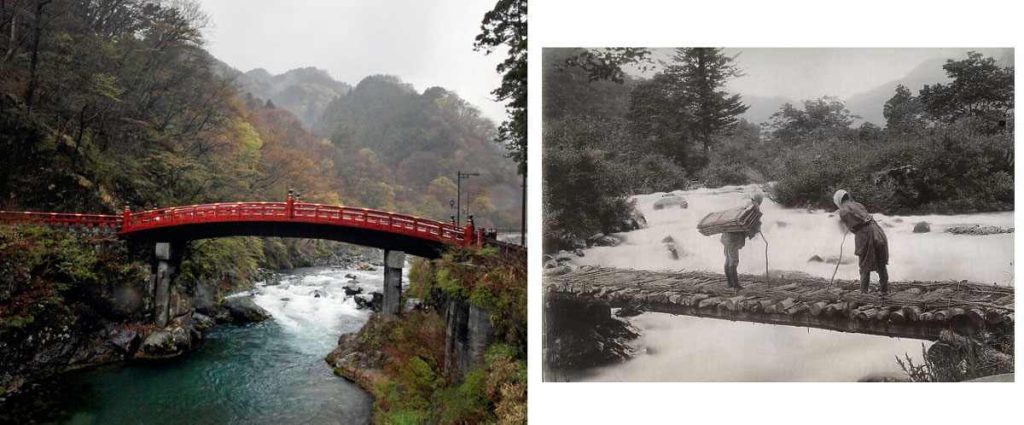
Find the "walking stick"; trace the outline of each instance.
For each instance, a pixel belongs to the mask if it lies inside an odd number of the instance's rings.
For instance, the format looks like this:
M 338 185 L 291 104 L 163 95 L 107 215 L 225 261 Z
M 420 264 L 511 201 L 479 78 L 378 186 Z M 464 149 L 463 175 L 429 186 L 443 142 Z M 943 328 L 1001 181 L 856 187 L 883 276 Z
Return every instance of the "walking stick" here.
M 849 232 L 848 230 L 844 230 L 843 240 L 842 240 L 839 257 L 836 264 L 833 274 L 830 280 L 829 286 L 830 288 L 833 284 L 835 276 L 838 270 L 838 268 L 841 263 L 843 248 L 846 239 Z
M 760 234 L 765 244 L 765 267 L 766 269 L 765 274 L 766 278 L 766 282 L 770 281 L 769 273 L 769 269 L 768 246 L 768 242 L 763 234 L 764 233 L 759 230 L 759 234 Z

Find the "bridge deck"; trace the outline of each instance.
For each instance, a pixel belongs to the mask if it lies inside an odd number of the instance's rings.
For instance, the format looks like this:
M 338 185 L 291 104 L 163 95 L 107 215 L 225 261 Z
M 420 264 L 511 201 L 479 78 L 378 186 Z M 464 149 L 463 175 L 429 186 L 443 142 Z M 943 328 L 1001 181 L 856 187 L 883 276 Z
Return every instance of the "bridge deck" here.
M 908 282 L 890 283 L 890 296 L 884 297 L 874 293 L 861 294 L 855 281 L 838 281 L 830 288 L 828 280 L 806 276 L 774 277 L 768 282 L 764 276 L 741 276 L 743 290 L 727 288 L 724 275 L 704 272 L 657 272 L 584 266 L 579 270 L 558 276 L 545 276 L 545 295 L 589 299 L 608 302 L 614 307 L 637 305 L 649 311 L 733 320 L 820 328 L 842 331 L 937 340 L 942 329 L 953 329 L 962 334 L 989 332 L 1012 335 L 1014 318 L 1014 288 L 963 282 Z

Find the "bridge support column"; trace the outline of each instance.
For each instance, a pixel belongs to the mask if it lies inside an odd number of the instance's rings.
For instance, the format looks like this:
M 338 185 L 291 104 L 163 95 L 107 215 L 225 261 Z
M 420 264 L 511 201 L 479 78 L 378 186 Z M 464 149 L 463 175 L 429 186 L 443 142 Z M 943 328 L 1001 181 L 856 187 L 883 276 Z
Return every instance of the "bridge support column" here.
M 401 251 L 384 250 L 384 277 L 383 300 L 382 311 L 385 316 L 393 316 L 399 314 L 401 306 L 402 271 L 405 260 L 405 253 Z
M 182 247 L 180 244 L 161 242 L 156 244 L 155 251 L 155 263 L 153 269 L 154 289 L 153 300 L 155 324 L 160 327 L 166 327 L 170 317 L 170 294 L 172 281 L 180 264 Z

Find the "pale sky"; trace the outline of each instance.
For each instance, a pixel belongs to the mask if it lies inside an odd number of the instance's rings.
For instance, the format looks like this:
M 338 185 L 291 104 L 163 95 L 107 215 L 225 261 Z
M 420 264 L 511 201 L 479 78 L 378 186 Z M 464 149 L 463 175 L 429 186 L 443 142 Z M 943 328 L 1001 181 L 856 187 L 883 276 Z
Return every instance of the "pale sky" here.
M 829 95 L 844 98 L 870 90 L 880 85 L 904 76 L 919 65 L 933 58 L 964 58 L 970 49 L 998 58 L 1010 53 L 1013 49 L 920 48 L 728 48 L 725 53 L 732 55 L 739 53 L 736 62 L 746 75 L 731 82 L 728 87 L 730 91 L 748 95 L 765 96 L 781 96 L 798 101 Z M 674 49 L 655 49 L 652 56 L 656 59 L 668 60 L 672 55 Z
M 503 105 L 495 101 L 490 92 L 500 85 L 501 78 L 494 69 L 506 53 L 500 50 L 488 56 L 473 50 L 473 43 L 484 14 L 493 6 L 493 1 L 461 0 L 197 0 L 212 22 L 205 31 L 207 47 L 215 57 L 244 72 L 256 68 L 263 68 L 274 74 L 301 67 L 311 66 L 327 70 L 335 79 L 354 85 L 367 76 L 375 74 L 396 75 L 420 91 L 433 86 L 440 86 L 453 91 L 480 109 L 483 115 L 499 123 L 505 118 Z

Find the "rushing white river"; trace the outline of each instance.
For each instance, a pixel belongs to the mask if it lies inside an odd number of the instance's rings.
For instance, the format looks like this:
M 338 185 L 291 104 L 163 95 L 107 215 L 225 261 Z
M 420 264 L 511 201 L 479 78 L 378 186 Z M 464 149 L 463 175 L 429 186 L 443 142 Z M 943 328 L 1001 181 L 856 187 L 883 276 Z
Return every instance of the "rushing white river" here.
M 638 356 L 625 362 L 585 371 L 572 379 L 606 381 L 850 381 L 902 375 L 895 358 L 908 355 L 917 363 L 921 362 L 923 341 L 802 328 L 653 313 L 644 313 L 629 320 L 643 335 L 634 342 Z M 977 236 L 947 234 L 943 230 L 951 225 L 976 224 L 1013 227 L 1013 212 L 960 215 L 892 216 L 873 214 L 886 232 L 890 249 L 890 281 L 961 280 L 1000 285 L 1013 285 L 1013 233 Z M 756 186 L 736 186 L 673 192 L 669 194 L 685 199 L 689 207 L 670 206 L 655 210 L 655 203 L 666 197 L 664 192 L 635 197 L 638 210 L 646 216 L 648 228 L 614 235 L 624 240 L 619 246 L 587 248 L 578 263 L 614 267 L 651 270 L 702 270 L 722 273 L 724 258 L 719 236 L 704 237 L 696 229 L 698 221 L 709 213 L 742 205 Z M 815 255 L 825 258 L 838 257 L 844 234 L 833 211 L 785 209 L 766 198 L 762 206 L 763 232 L 769 244 L 769 262 L 771 271 L 795 271 L 830 278 L 836 264 L 807 261 Z M 740 273 L 763 275 L 765 271 L 765 243 L 758 236 L 741 249 Z M 836 279 L 858 279 L 858 271 L 852 234 L 846 239 Z M 670 235 L 675 242 L 679 258 L 674 260 L 663 240 Z M 930 222 L 931 233 L 912 233 L 915 222 Z
M 17 417 L 13 423 L 34 423 L 88 425 L 115 424 L 262 424 L 271 425 L 306 424 L 361 424 L 371 422 L 372 397 L 354 384 L 334 375 L 323 359 L 335 346 L 341 334 L 358 330 L 369 318 L 369 310 L 359 310 L 353 298 L 345 296 L 344 285 L 358 286 L 365 293 L 381 290 L 383 271 L 367 272 L 334 268 L 318 267 L 293 270 L 282 276 L 280 283 L 269 285 L 260 284 L 253 290 L 255 302 L 273 315 L 271 320 L 245 326 L 217 325 L 208 335 L 199 349 L 181 358 L 155 363 L 132 363 L 61 376 L 51 386 L 16 404 L 25 412 L 0 412 L 0 424 Z M 354 283 L 345 275 L 355 275 Z

